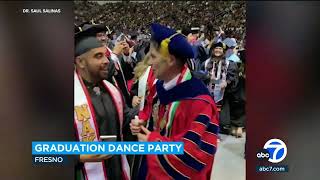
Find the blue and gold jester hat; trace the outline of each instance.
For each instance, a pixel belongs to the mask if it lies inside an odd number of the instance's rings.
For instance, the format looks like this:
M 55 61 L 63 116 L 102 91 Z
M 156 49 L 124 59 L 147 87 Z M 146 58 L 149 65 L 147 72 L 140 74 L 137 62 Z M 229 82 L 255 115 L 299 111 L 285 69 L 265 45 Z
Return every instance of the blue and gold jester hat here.
M 176 56 L 174 57 L 179 57 L 185 59 L 190 59 L 194 58 L 194 55 L 193 50 L 191 46 L 184 35 L 175 31 L 175 30 L 171 29 L 159 24 L 154 23 L 152 24 L 151 25 L 151 40 L 159 44 L 160 49 L 160 53 L 165 57 L 169 57 L 169 54 Z

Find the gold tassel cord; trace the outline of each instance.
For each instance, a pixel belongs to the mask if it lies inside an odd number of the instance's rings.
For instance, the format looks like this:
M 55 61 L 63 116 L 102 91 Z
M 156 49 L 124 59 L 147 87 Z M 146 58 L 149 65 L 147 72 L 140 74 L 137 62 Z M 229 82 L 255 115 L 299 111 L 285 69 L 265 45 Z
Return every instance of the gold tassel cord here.
M 169 55 L 169 48 L 168 50 L 169 46 L 168 48 L 170 42 L 172 38 L 180 34 L 181 33 L 176 33 L 170 36 L 170 37 L 165 39 L 161 41 L 160 48 L 160 52 L 164 57 L 168 57 Z

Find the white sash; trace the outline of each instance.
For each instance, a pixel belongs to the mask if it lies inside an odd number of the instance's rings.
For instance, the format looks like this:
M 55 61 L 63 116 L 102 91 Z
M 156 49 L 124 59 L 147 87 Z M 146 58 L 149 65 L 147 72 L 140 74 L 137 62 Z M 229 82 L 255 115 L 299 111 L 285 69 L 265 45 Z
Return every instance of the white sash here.
M 138 96 L 143 98 L 142 99 L 140 105 L 139 110 L 142 111 L 144 107 L 145 98 L 147 83 L 148 78 L 151 67 L 152 66 L 148 66 L 148 67 L 143 75 L 139 78 L 138 91 Z
M 79 78 L 76 72 L 74 74 L 74 123 L 79 141 L 100 141 L 99 132 L 90 98 L 86 89 L 83 83 Z M 84 170 L 85 176 L 87 180 L 107 179 L 105 168 L 103 162 L 84 162 Z M 122 96 L 117 88 L 107 81 L 103 80 L 103 84 L 110 93 L 117 110 L 119 117 L 120 125 L 120 129 L 122 129 L 123 117 L 123 103 Z M 123 174 L 126 180 L 130 180 L 130 171 L 128 163 L 125 155 L 121 155 L 122 166 Z M 121 141 L 122 139 L 122 132 L 121 135 Z
M 114 101 L 117 110 L 120 122 L 120 129 L 121 141 L 123 141 L 122 129 L 123 121 L 123 99 L 122 95 L 118 89 L 109 82 L 105 80 L 103 80 L 104 85 L 106 88 L 112 95 L 113 103 Z M 121 155 L 121 158 L 122 172 L 126 180 L 130 180 L 130 168 L 127 160 L 126 155 Z
M 223 73 L 221 75 L 222 67 L 222 61 L 219 61 L 217 72 L 217 76 L 215 76 L 216 69 L 215 68 L 215 63 L 214 61 L 211 73 L 210 81 L 208 89 L 209 89 L 210 93 L 212 93 L 213 91 L 214 99 L 216 103 L 222 100 L 224 95 L 225 89 L 226 88 L 222 89 L 221 86 L 222 82 L 225 81 L 226 81 L 227 72 L 229 64 L 229 62 L 228 60 L 224 60 L 226 61 L 226 65 Z M 207 66 L 210 61 L 210 59 L 208 59 L 205 63 L 205 68 L 207 68 Z M 212 84 L 214 81 L 214 85 L 215 83 L 213 90 L 212 88 Z
M 215 68 L 216 62 L 213 62 L 213 65 L 211 73 L 211 80 L 220 80 L 221 79 L 222 61 L 219 61 L 217 72 L 217 76 L 216 78 L 215 72 L 216 72 Z
M 99 134 L 96 124 L 92 106 L 89 104 L 87 94 L 83 89 L 80 81 L 76 72 L 74 74 L 74 123 L 76 127 L 77 134 L 79 141 L 99 141 Z M 104 168 L 103 162 L 84 162 L 84 168 L 86 179 L 90 180 L 97 179 L 107 179 L 107 177 Z
M 205 63 L 205 71 L 207 68 L 207 66 L 210 61 L 210 58 L 206 60 Z

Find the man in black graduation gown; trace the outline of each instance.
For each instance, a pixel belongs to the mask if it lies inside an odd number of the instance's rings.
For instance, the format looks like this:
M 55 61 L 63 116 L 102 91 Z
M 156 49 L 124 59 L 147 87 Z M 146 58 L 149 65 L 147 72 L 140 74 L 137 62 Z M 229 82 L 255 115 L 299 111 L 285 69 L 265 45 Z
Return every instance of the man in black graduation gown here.
M 109 61 L 105 55 L 105 49 L 97 39 L 93 37 L 78 36 L 76 39 L 75 54 L 75 63 L 77 71 L 89 93 L 97 123 L 98 129 L 100 135 L 117 135 L 117 141 L 121 141 L 120 130 L 121 132 L 117 111 L 110 94 L 103 86 L 101 82 L 105 77 L 108 72 L 108 68 Z M 122 169 L 121 164 L 121 159 L 120 155 L 109 156 L 107 155 L 80 155 L 80 161 L 76 167 L 76 179 L 85 179 L 82 170 L 83 166 L 83 162 L 86 162 L 103 160 L 106 166 L 106 170 L 107 178 L 117 180 L 122 178 L 121 173 Z M 131 109 L 124 105 L 123 111 L 124 115 L 123 127 L 128 126 L 129 122 L 138 112 L 137 110 Z M 93 49 L 95 50 L 95 54 L 86 55 Z M 85 53 L 86 56 L 82 57 Z
M 99 24 L 84 24 L 82 27 L 82 31 L 76 34 L 76 38 L 81 37 L 94 37 L 104 45 L 106 49 L 106 55 L 109 59 L 108 72 L 104 79 L 108 80 L 110 82 L 114 85 L 117 86 L 122 93 L 127 107 L 132 108 L 132 96 L 129 91 L 127 81 L 129 77 L 126 78 L 126 75 L 130 73 L 133 78 L 133 67 L 128 69 L 126 68 L 131 66 L 129 65 L 125 65 L 124 58 L 129 58 L 124 55 L 129 53 L 129 49 L 126 42 L 116 42 L 113 50 L 109 49 L 108 44 L 105 37 L 101 35 L 106 33 L 107 29 L 105 25 Z M 123 126 L 123 133 L 124 141 L 137 141 L 136 136 L 132 136 L 129 126 Z M 127 155 L 128 160 L 130 165 L 134 155 Z M 134 111 L 138 112 L 138 107 L 136 107 Z

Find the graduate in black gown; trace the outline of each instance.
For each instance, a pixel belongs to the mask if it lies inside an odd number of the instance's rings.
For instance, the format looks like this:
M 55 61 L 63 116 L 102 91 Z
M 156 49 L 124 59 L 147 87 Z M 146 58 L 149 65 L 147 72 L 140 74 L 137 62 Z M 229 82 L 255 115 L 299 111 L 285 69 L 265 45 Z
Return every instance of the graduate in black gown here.
M 212 45 L 210 52 L 210 58 L 204 62 L 203 67 L 204 73 L 200 78 L 204 81 L 208 88 L 211 94 L 214 98 L 216 103 L 220 109 L 220 117 L 219 119 L 220 133 L 228 134 L 232 131 L 231 126 L 235 126 L 237 127 L 241 126 L 239 122 L 234 117 L 230 112 L 230 108 L 234 108 L 232 105 L 235 99 L 235 93 L 238 92 L 239 86 L 239 70 L 237 64 L 234 62 L 226 60 L 224 55 L 226 47 L 222 42 L 217 42 Z
M 123 130 L 129 125 L 129 121 L 139 112 L 135 109 L 128 108 L 123 102 L 123 114 L 122 129 L 120 126 L 119 113 L 113 100 L 114 95 L 109 92 L 103 84 L 102 82 L 105 78 L 108 72 L 108 65 L 110 61 L 105 55 L 105 50 L 99 41 L 93 37 L 76 37 L 75 58 L 75 64 L 77 73 L 82 82 L 84 87 L 87 91 L 92 104 L 99 134 L 102 135 L 117 135 L 117 141 L 121 141 L 121 135 Z M 120 155 L 115 155 L 111 156 L 107 155 L 88 155 L 86 156 L 80 156 L 80 161 L 76 167 L 76 179 L 85 179 L 85 176 L 83 172 L 84 164 L 86 162 L 104 161 L 106 173 L 108 179 L 113 179 L 117 180 L 123 179 L 123 169 Z

